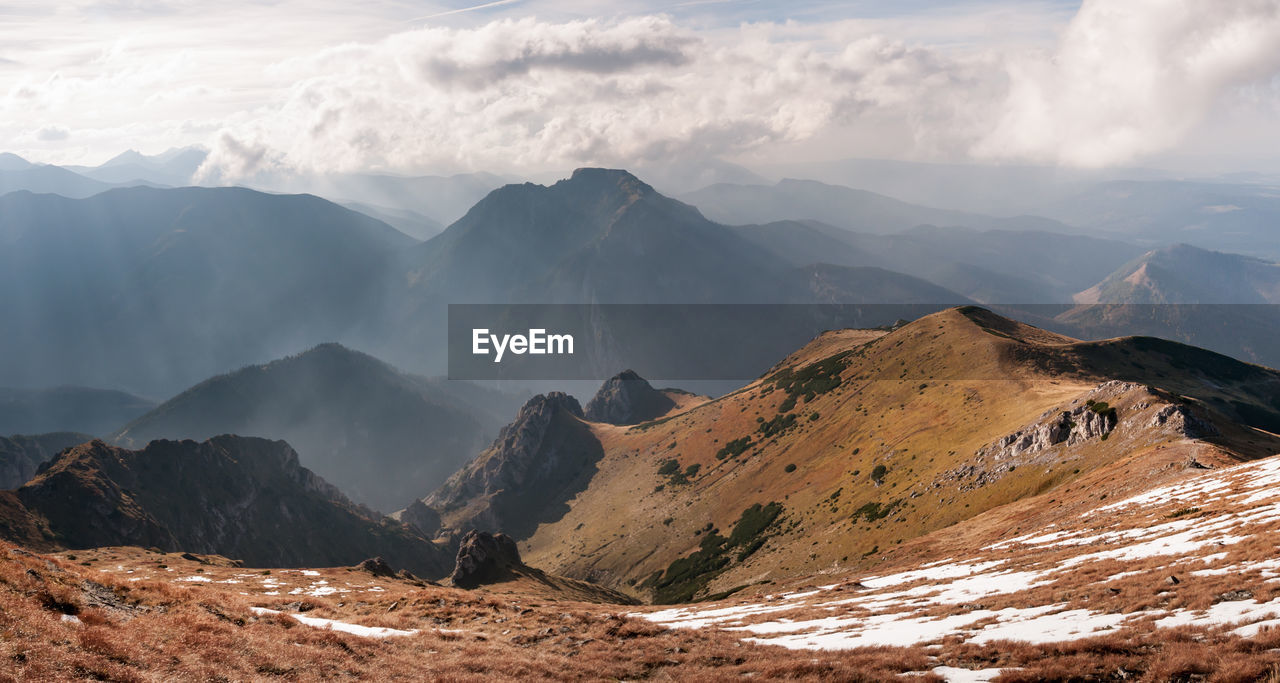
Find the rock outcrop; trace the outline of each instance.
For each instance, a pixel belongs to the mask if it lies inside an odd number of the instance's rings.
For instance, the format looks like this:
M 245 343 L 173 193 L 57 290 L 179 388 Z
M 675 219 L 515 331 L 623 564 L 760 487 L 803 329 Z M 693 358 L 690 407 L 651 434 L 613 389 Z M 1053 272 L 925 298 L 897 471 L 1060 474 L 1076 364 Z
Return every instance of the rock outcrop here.
M 1065 410 L 1056 410 L 1045 413 L 1034 423 L 1002 438 L 982 449 L 977 454 L 979 460 L 1003 461 L 1024 459 L 1059 445 L 1073 446 L 1094 439 L 1106 437 L 1118 425 L 1118 413 L 1116 409 L 1097 397 L 1112 398 L 1131 391 L 1142 389 L 1141 385 L 1113 381 L 1102 384 L 1089 393 L 1088 398 L 1073 404 Z
M 1200 438 L 1217 435 L 1219 431 L 1212 423 L 1195 415 L 1186 405 L 1166 405 L 1157 412 L 1152 418 L 1150 426 L 1154 428 L 1162 427 L 1174 430 L 1183 436 L 1190 438 Z
M 379 556 L 426 576 L 442 576 L 449 570 L 447 553 L 404 526 L 351 502 L 330 484 L 299 464 L 297 454 L 286 442 L 221 435 L 205 441 L 154 441 L 138 452 L 114 447 L 97 440 L 68 449 L 42 468 L 38 475 L 14 493 L 27 515 L 46 525 L 61 546 L 68 548 L 133 545 L 242 559 L 246 567 L 350 566 L 364 557 Z
M 584 419 L 578 400 L 559 391 L 531 398 L 521 409 L 514 422 L 503 428 L 492 445 L 422 502 L 440 513 L 447 527 L 457 530 L 472 529 L 506 533 L 520 539 L 531 533 L 541 521 L 560 518 L 565 510 L 565 502 L 588 483 L 604 450 Z
M 671 410 L 676 404 L 669 396 L 655 389 L 645 380 L 632 370 L 628 369 L 606 381 L 585 407 L 584 415 L 587 420 L 617 425 L 632 425 L 658 418 Z
M 527 569 L 522 563 L 515 539 L 501 533 L 494 534 L 472 530 L 463 537 L 457 554 L 455 567 L 449 578 L 453 585 L 464 588 L 470 588 L 511 578 L 515 569 Z

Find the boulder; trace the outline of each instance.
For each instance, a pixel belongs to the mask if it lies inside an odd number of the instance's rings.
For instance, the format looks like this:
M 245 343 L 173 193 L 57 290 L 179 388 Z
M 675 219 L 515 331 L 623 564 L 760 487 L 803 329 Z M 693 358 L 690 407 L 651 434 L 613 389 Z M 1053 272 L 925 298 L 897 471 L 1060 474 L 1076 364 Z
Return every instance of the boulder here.
M 470 588 L 503 580 L 512 575 L 512 570 L 524 568 L 515 539 L 501 533 L 493 534 L 487 532 L 472 530 L 464 536 L 459 548 L 455 567 L 450 577 L 451 582 L 457 587 Z

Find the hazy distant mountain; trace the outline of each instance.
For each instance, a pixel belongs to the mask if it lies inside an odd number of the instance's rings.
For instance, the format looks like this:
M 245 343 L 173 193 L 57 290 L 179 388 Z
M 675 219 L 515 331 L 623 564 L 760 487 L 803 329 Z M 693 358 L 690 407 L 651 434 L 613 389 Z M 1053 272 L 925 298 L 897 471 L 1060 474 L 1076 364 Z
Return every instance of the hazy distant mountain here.
M 1080 303 L 1163 304 L 1280 304 L 1280 264 L 1242 255 L 1210 251 L 1184 244 L 1179 244 L 1148 252 L 1121 267 L 1098 284 L 1076 295 L 1075 300 Z
M 376 206 L 357 202 L 346 202 L 343 206 L 382 221 L 404 233 L 419 240 L 424 241 L 441 233 L 445 226 L 438 221 L 410 210 Z
M 7 171 L 24 170 L 29 168 L 33 165 L 21 157 L 12 153 L 4 152 L 0 154 L 0 171 Z
M 58 166 L 38 164 L 32 164 L 15 155 L 7 153 L 0 157 L 0 195 L 21 191 L 26 191 L 39 194 L 57 194 L 65 197 L 78 198 L 88 197 L 110 189 L 112 185 L 83 176 L 72 171 Z
M 691 304 L 922 303 L 942 305 L 966 302 L 967 298 L 921 279 L 868 267 L 850 269 L 842 265 L 792 261 L 742 236 L 738 230 L 707 220 L 695 208 L 664 196 L 625 170 L 581 169 L 554 185 L 509 185 L 494 191 L 438 237 L 401 253 L 402 273 L 395 281 L 410 285 L 398 300 L 393 300 L 385 326 L 420 349 L 442 349 L 446 303 L 660 303 Z M 635 357 L 644 351 L 615 349 L 614 341 L 634 336 L 624 315 L 603 314 L 591 320 L 593 338 L 603 340 L 591 348 L 590 366 L 611 375 L 619 365 L 633 365 L 651 375 L 667 356 Z M 737 348 L 745 359 L 768 359 L 840 321 L 820 321 L 797 309 L 797 319 L 780 321 Z M 673 330 L 687 329 L 674 311 L 665 323 Z M 745 349 L 760 343 L 763 356 Z M 737 318 L 724 321 L 729 326 L 743 322 Z
M 930 163 L 878 159 L 845 159 L 826 162 L 766 165 L 760 170 L 782 176 L 808 178 L 832 184 L 860 188 L 910 202 L 965 211 L 996 215 L 1037 214 L 1044 215 L 1042 207 L 1050 206 L 1080 192 L 1097 183 L 1121 179 L 1158 179 L 1168 177 L 1167 173 L 1150 169 L 1128 168 L 1084 169 L 1044 166 Z
M 145 155 L 133 150 L 126 151 L 96 167 L 72 166 L 66 167 L 87 177 L 104 182 L 120 185 L 146 184 L 175 187 L 195 185 L 194 176 L 207 157 L 208 151 L 197 147 L 172 149 L 157 155 Z
M 436 487 L 484 447 L 519 404 L 519 399 L 463 382 L 427 379 L 405 374 L 372 357 L 334 344 L 325 344 L 300 354 L 262 365 L 248 367 L 204 381 L 117 430 L 108 440 L 131 447 L 139 447 L 156 438 L 202 440 L 226 433 L 286 440 L 298 450 L 303 465 L 313 470 L 357 501 L 384 511 L 395 510 Z
M 48 389 L 0 388 L 0 434 L 36 434 L 50 432 L 78 432 L 101 436 L 155 407 L 155 402 L 123 392 L 85 387 L 62 386 Z
M 1141 334 L 1177 340 L 1271 367 L 1280 367 L 1280 350 L 1275 341 L 1280 335 L 1280 264 L 1240 255 L 1209 251 L 1183 244 L 1147 252 L 1118 269 L 1099 283 L 1075 295 L 1079 305 L 1055 316 L 1053 323 L 1063 330 L 1089 339 Z
M 446 226 L 465 214 L 470 207 L 491 191 L 505 183 L 500 177 L 486 173 L 473 173 L 448 176 L 405 176 L 369 173 L 350 174 L 269 176 L 253 179 L 251 185 L 268 191 L 315 194 L 337 202 L 364 204 L 386 210 L 411 212 Z
M 698 162 L 683 161 L 677 162 L 643 162 L 631 169 L 636 175 L 644 178 L 659 191 L 670 196 L 677 197 L 710 186 L 723 183 L 729 183 L 743 185 L 765 185 L 771 183 L 768 179 L 741 165 L 714 159 L 709 159 Z
M 920 226 L 891 236 L 856 233 L 812 221 L 780 221 L 771 224 L 736 227 L 740 235 L 770 249 L 794 264 L 822 261 L 849 266 L 878 266 L 927 280 L 975 300 L 991 303 L 1069 303 L 1073 294 L 1094 283 L 1142 252 L 1141 248 L 1116 241 L 1038 231 L 985 230 Z
M 213 374 L 328 340 L 343 340 L 359 333 L 376 281 L 392 253 L 415 242 L 386 224 L 315 197 L 268 195 L 240 188 L 117 189 L 83 200 L 18 192 L 0 198 L 0 316 L 7 332 L 0 336 L 0 383 L 21 386 L 69 384 L 124 387 L 149 394 L 168 394 Z
M 1274 228 L 1280 221 L 1280 189 L 1269 185 L 1171 181 L 1117 181 L 1097 185 L 1072 196 L 1047 209 L 1053 217 L 1098 231 L 1106 231 L 1122 239 L 1134 240 L 1149 245 L 1185 243 L 1206 249 L 1220 250 L 1280 260 L 1280 236 Z
M 509 185 L 493 192 L 435 240 L 406 251 L 405 260 L 414 291 L 452 301 L 497 302 L 732 303 L 797 302 L 815 300 L 809 289 L 810 273 L 802 271 L 770 249 L 744 238 L 737 230 L 709 221 L 695 208 L 662 195 L 626 171 L 580 168 L 571 177 L 548 187 L 533 184 Z M 871 296 L 864 289 L 855 294 L 861 301 Z
M 37 524 L 4 524 L 4 530 L 43 528 L 48 537 L 8 539 L 26 544 L 77 549 L 117 545 L 132 545 L 206 554 L 220 554 L 256 567 L 333 566 L 352 565 L 375 555 L 424 576 L 442 577 L 453 564 L 447 552 L 400 524 L 354 505 L 325 481 L 301 465 L 286 442 L 221 435 L 199 444 L 193 441 L 156 441 L 137 451 L 113 448 L 100 441 L 83 444 L 58 456 L 31 481 L 6 498 L 6 514 L 39 520 Z
M 1027 229 L 1065 232 L 1071 230 L 1057 221 L 1033 216 L 1002 218 L 911 204 L 877 193 L 807 180 L 785 179 L 775 185 L 746 185 L 718 184 L 684 195 L 680 198 L 697 207 L 712 220 L 733 225 L 765 223 L 786 220 L 813 220 L 859 232 L 874 233 L 895 233 L 920 225 L 957 226 L 985 229 Z

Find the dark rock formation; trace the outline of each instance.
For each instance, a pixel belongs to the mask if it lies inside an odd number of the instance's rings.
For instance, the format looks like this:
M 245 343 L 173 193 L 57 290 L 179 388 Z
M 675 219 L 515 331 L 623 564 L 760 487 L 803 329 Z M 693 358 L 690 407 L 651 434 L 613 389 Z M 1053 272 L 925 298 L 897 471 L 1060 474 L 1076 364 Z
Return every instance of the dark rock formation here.
M 528 537 L 540 522 L 559 518 L 566 510 L 565 501 L 584 488 L 595 471 L 595 464 L 603 455 L 601 444 L 591 432 L 577 400 L 561 391 L 533 397 L 520 410 L 514 422 L 503 428 L 492 445 L 422 502 L 438 511 L 448 527 L 456 530 L 471 529 L 506 533 L 518 538 Z
M 376 577 L 394 578 L 397 574 L 395 570 L 381 557 L 377 557 L 364 560 L 357 565 L 356 569 L 370 574 Z
M 585 408 L 584 415 L 587 420 L 617 425 L 631 425 L 654 419 L 665 414 L 675 406 L 675 402 L 665 394 L 655 389 L 645 380 L 632 370 L 626 370 L 606 381 Z
M 133 545 L 242 559 L 246 566 L 271 567 L 316 566 L 350 566 L 363 557 L 380 556 L 427 576 L 442 576 L 448 571 L 448 555 L 410 529 L 351 502 L 328 483 L 299 464 L 297 455 L 286 442 L 223 435 L 201 443 L 190 441 L 154 441 L 139 452 L 117 448 L 96 440 L 64 451 L 15 494 L 26 514 L 45 524 L 63 548 L 85 548 L 112 545 Z
M 515 539 L 501 533 L 495 534 L 472 530 L 464 536 L 458 551 L 455 568 L 449 578 L 456 587 L 470 588 L 507 579 L 513 576 L 513 570 L 526 568 L 521 561 Z

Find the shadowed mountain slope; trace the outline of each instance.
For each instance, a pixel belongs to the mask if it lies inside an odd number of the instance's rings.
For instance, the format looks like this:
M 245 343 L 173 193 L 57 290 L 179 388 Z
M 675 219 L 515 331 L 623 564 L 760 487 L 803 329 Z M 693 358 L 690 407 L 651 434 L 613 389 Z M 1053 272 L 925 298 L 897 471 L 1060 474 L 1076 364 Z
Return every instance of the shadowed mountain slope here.
M 396 510 L 440 484 L 481 449 L 519 404 L 513 397 L 463 382 L 428 379 L 406 374 L 372 357 L 335 344 L 325 344 L 300 354 L 209 379 L 191 388 L 116 431 L 109 439 L 118 444 L 139 448 L 154 439 L 206 439 L 219 434 L 230 433 L 286 440 L 298 450 L 302 463 L 359 502 L 384 511 Z
M 357 336 L 365 322 L 375 279 L 393 252 L 415 242 L 385 224 L 315 197 L 267 195 L 239 188 L 191 188 L 160 190 L 141 187 L 109 191 L 84 200 L 16 192 L 0 199 L 0 312 L 13 334 L 0 335 L 0 382 L 22 386 L 69 384 L 122 387 L 151 394 L 166 394 L 218 372 L 326 340 Z
M 13 495 L 44 534 L 44 539 L 10 538 L 17 542 L 76 549 L 113 545 L 129 545 L 226 556 L 259 567 L 352 565 L 367 557 L 382 556 L 395 565 L 425 576 L 443 576 L 451 565 L 450 556 L 406 527 L 353 504 L 330 485 L 299 464 L 296 453 L 284 442 L 222 435 L 199 444 L 193 441 L 155 441 L 138 452 L 111 447 L 98 440 L 65 451 Z

